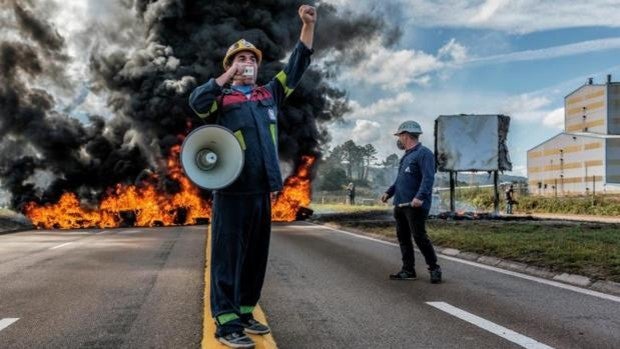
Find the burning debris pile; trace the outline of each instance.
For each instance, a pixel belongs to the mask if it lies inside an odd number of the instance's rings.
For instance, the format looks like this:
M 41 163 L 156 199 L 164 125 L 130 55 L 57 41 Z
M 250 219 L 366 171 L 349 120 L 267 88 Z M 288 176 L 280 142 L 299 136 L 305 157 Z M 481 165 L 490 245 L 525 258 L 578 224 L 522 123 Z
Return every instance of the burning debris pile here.
M 484 212 L 460 211 L 454 212 L 446 211 L 435 214 L 429 215 L 429 218 L 460 221 L 465 220 L 492 220 L 509 221 L 538 220 L 538 219 L 529 215 L 525 216 L 501 215 L 490 212 Z
M 191 185 L 180 169 L 178 161 L 179 145 L 196 120 L 187 105 L 187 97 L 194 87 L 221 72 L 221 60 L 229 44 L 243 37 L 257 44 L 263 51 L 264 63 L 260 68 L 259 83 L 264 83 L 283 67 L 281 61 L 296 42 L 300 23 L 296 13 L 301 1 L 270 0 L 246 2 L 177 0 L 144 0 L 109 2 L 87 1 L 93 8 L 109 6 L 114 11 L 105 22 L 93 22 L 78 37 L 63 37 L 49 18 L 62 3 L 53 1 L 45 3 L 17 0 L 0 0 L 0 23 L 3 29 L 0 39 L 0 184 L 11 193 L 11 208 L 24 212 L 38 227 L 55 228 L 142 226 L 191 224 L 203 221 L 210 215 L 210 194 Z M 331 86 L 328 79 L 339 64 L 347 64 L 346 60 L 335 60 L 328 71 L 310 70 L 279 115 L 279 146 L 281 159 L 292 164 L 294 172 L 285 182 L 285 189 L 273 208 L 273 220 L 292 220 L 310 213 L 299 208 L 310 204 L 313 167 L 319 155 L 319 144 L 327 139 L 327 131 L 320 128 L 320 122 L 341 117 L 347 110 L 346 93 Z M 328 4 L 319 6 L 321 22 L 317 29 L 316 58 L 327 52 L 344 57 L 358 58 L 359 42 L 379 37 L 384 33 L 384 23 L 376 18 L 339 13 Z M 91 94 L 105 100 L 110 116 L 91 113 L 77 117 L 74 112 Z M 69 41 L 88 53 L 83 76 L 76 77 L 73 68 L 78 58 L 68 53 Z M 60 95 L 71 95 L 78 94 L 69 105 L 60 104 Z
M 180 182 L 181 190 L 173 195 L 167 195 L 157 191 L 155 185 L 149 183 L 149 180 L 156 184 L 157 180 L 153 175 L 140 185 L 118 185 L 108 190 L 98 206 L 90 209 L 83 207 L 74 193 L 65 193 L 55 205 L 38 205 L 32 202 L 26 204 L 24 211 L 35 226 L 42 228 L 59 228 L 63 229 L 87 227 L 109 228 L 123 226 L 162 226 L 207 223 L 211 213 L 210 202 L 201 197 L 198 189 L 185 177 L 178 162 L 179 146 L 175 146 L 168 164 L 172 178 Z M 285 188 L 273 205 L 272 221 L 292 221 L 300 218 L 300 212 L 308 212 L 307 206 L 310 202 L 310 170 L 316 158 L 306 156 L 294 175 L 287 178 Z

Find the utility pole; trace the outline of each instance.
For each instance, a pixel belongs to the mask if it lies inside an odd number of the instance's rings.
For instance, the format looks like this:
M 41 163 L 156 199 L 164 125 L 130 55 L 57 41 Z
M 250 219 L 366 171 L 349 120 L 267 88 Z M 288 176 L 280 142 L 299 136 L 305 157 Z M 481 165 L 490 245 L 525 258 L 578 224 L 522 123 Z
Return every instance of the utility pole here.
M 455 180 L 454 171 L 449 171 L 450 183 L 450 211 L 453 215 L 455 212 Z
M 564 196 L 564 171 L 563 167 L 564 161 L 563 153 L 563 149 L 560 149 L 560 172 L 561 190 L 561 195 Z
M 494 213 L 495 215 L 499 215 L 499 200 L 498 181 L 499 177 L 498 175 L 498 171 L 495 171 L 493 172 L 494 176 Z
M 587 162 L 584 162 L 585 166 L 585 178 L 584 176 L 585 193 L 587 195 L 589 195 L 588 180 L 588 167 Z
M 596 177 L 594 174 L 592 177 L 593 188 L 592 193 L 592 204 L 594 207 L 595 203 L 595 181 Z

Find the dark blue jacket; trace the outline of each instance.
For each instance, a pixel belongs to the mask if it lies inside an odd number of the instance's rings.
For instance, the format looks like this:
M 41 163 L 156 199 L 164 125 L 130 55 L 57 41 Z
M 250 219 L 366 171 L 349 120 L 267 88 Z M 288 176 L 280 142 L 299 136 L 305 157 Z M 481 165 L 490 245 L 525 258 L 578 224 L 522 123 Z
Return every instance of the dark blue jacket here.
M 278 139 L 277 132 L 277 118 L 279 109 L 283 102 L 293 91 L 300 81 L 304 72 L 310 64 L 310 57 L 313 51 L 298 41 L 286 66 L 266 85 L 254 88 L 249 99 L 243 93 L 219 86 L 213 78 L 203 85 L 196 88 L 190 95 L 189 104 L 199 117 L 227 128 L 235 134 L 245 153 L 245 161 L 243 169 L 238 179 L 228 187 L 218 192 L 242 194 L 266 193 L 281 190 L 283 185 L 279 164 L 277 148 Z
M 415 197 L 423 201 L 423 208 L 429 212 L 432 200 L 432 190 L 434 181 L 435 167 L 435 161 L 432 151 L 418 143 L 414 148 L 407 150 L 401 159 L 397 177 L 394 184 L 385 192 L 391 197 L 394 197 L 393 202 L 395 206 L 404 203 L 410 203 Z

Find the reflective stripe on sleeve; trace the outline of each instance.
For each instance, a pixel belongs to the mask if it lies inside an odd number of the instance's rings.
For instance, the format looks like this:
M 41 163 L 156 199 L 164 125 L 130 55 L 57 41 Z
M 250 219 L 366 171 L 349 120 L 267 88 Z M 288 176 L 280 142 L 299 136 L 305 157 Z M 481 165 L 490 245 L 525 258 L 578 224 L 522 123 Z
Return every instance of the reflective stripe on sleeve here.
M 234 135 L 237 139 L 241 146 L 242 150 L 246 150 L 246 145 L 243 134 L 241 130 L 239 130 L 234 132 Z
M 218 109 L 217 101 L 214 101 L 209 111 L 205 113 L 200 113 L 196 111 L 191 103 L 190 102 L 190 106 L 195 113 L 201 118 L 203 118 L 207 117 L 213 113 Z
M 294 90 L 293 88 L 289 88 L 287 85 L 287 75 L 284 71 L 280 71 L 276 76 L 276 79 L 279 81 L 283 88 L 285 93 L 285 97 L 288 97 Z
M 274 145 L 277 145 L 276 125 L 277 124 L 270 124 L 270 129 L 272 138 Z

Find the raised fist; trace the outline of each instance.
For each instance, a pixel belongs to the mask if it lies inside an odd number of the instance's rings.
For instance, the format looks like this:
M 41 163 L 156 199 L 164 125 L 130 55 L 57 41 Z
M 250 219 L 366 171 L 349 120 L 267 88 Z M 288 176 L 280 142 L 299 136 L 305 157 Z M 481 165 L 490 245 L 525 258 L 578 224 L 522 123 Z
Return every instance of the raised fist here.
M 298 12 L 301 19 L 304 24 L 313 24 L 316 22 L 317 14 L 316 10 L 313 6 L 307 5 L 301 5 L 299 8 Z

